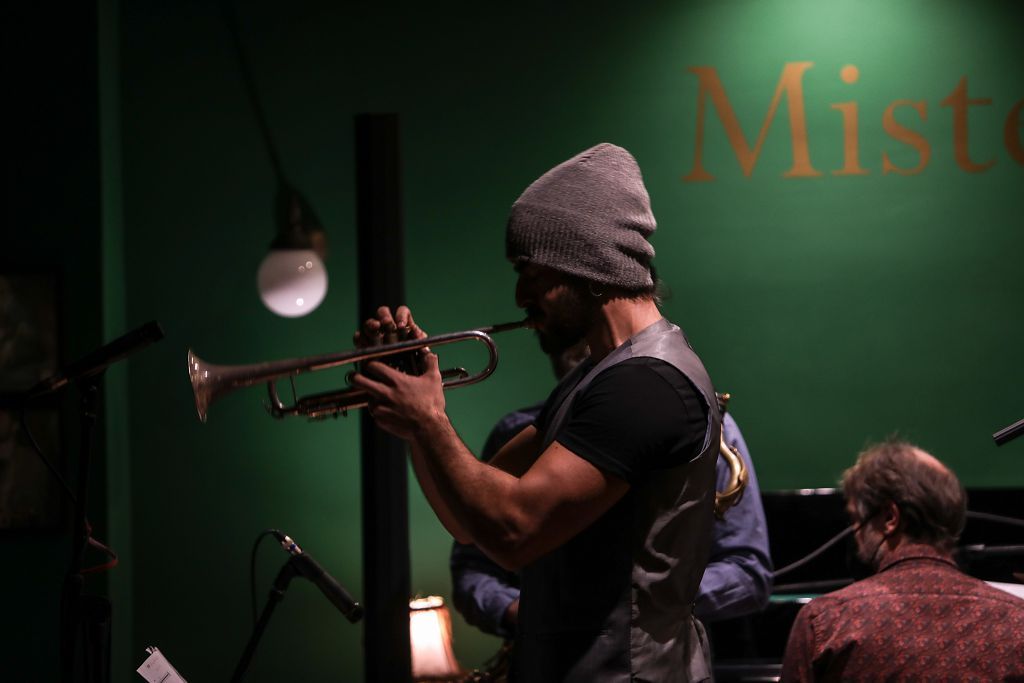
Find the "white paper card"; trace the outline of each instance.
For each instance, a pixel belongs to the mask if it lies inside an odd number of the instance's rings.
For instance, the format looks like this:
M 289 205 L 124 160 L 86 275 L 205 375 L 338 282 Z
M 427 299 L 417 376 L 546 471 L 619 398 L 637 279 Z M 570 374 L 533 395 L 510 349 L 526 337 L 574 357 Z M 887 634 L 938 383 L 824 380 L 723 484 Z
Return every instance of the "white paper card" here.
M 146 650 L 150 655 L 136 671 L 149 683 L 187 683 L 156 647 L 148 647 Z
M 1007 592 L 1019 598 L 1024 599 L 1024 584 L 1020 584 L 1000 582 L 986 581 L 989 585 Z

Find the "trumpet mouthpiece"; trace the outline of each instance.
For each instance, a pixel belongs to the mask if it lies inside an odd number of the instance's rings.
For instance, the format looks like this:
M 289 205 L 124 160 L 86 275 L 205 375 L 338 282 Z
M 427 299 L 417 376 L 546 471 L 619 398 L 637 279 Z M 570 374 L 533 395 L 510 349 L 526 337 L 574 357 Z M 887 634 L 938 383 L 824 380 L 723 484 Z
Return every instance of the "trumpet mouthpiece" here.
M 529 319 L 523 319 L 523 320 L 499 324 L 484 328 L 480 331 L 491 334 L 523 328 L 531 328 L 533 325 Z

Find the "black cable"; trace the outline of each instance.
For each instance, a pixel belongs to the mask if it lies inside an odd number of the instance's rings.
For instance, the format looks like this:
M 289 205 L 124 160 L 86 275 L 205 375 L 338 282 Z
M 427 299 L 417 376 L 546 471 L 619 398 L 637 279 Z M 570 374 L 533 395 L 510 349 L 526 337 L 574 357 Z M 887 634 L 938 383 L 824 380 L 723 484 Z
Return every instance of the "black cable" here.
M 1024 545 L 1010 545 L 988 546 L 981 544 L 963 546 L 957 549 L 958 554 L 969 560 L 981 558 L 1002 557 L 1008 557 L 1015 558 L 1024 557 Z
M 776 579 L 807 564 L 844 538 L 854 532 L 857 526 L 851 525 L 827 541 L 821 546 L 802 558 L 774 572 L 772 579 Z M 976 512 L 968 510 L 965 515 L 969 518 L 1007 524 L 1017 526 L 1024 526 L 1024 520 L 990 513 Z
M 967 511 L 966 515 L 969 518 L 982 520 L 1024 527 L 1024 520 L 996 514 L 979 512 Z
M 221 4 L 224 18 L 233 42 L 243 83 L 267 149 L 275 173 L 280 184 L 287 185 L 282 165 L 267 123 L 264 111 L 257 93 L 255 83 L 250 70 L 249 63 L 240 38 L 237 16 L 233 3 L 229 0 L 223 0 Z
M 20 426 L 36 453 L 60 484 L 72 504 L 77 504 L 77 497 L 65 479 L 45 454 L 31 430 L 27 420 L 28 396 L 21 403 L 19 414 Z M 119 562 L 118 554 L 111 548 L 92 536 L 92 527 L 86 517 L 86 544 L 90 547 L 96 548 L 108 556 L 108 561 L 99 565 L 85 568 L 81 570 L 82 574 L 96 573 L 109 570 L 117 566 Z
M 257 611 L 257 603 L 255 573 L 256 558 L 258 547 L 263 538 L 269 535 L 273 535 L 278 539 L 282 538 L 282 532 L 276 529 L 266 529 L 259 534 L 254 542 L 251 554 L 250 573 L 251 603 L 254 627 L 258 620 Z
M 67 495 L 73 503 L 77 503 L 77 499 L 74 493 L 64 478 L 44 453 L 31 431 L 27 421 L 27 405 L 23 400 L 20 410 L 20 424 L 22 429 L 26 435 L 35 451 L 56 479 L 61 485 Z
M 812 552 L 800 559 L 778 570 L 773 573 L 773 580 L 803 566 L 819 556 L 838 542 L 854 532 L 857 526 L 850 525 L 834 536 Z
M 773 594 L 779 593 L 783 594 L 788 593 L 820 593 L 829 592 L 849 585 L 853 583 L 855 579 L 849 578 L 841 578 L 839 579 L 833 579 L 786 584 L 775 585 L 773 589 Z

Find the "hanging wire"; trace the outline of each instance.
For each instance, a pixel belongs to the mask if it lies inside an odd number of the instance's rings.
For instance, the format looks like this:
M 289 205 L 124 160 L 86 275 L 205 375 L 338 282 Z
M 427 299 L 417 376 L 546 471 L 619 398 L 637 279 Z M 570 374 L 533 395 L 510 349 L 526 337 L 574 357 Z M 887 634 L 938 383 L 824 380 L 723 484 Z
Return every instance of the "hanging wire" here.
M 46 456 L 33 434 L 27 422 L 27 400 L 22 402 L 19 415 L 21 427 L 33 448 L 40 458 L 56 479 L 61 485 L 69 499 L 74 503 L 77 503 L 76 496 L 61 474 L 52 463 L 50 459 Z
M 261 133 L 276 176 L 280 184 L 287 185 L 281 161 L 267 123 L 265 113 L 258 95 L 248 59 L 241 40 L 237 16 L 233 3 L 228 0 L 222 0 L 221 6 L 225 22 L 232 39 L 243 83 Z
M 857 526 L 850 525 L 833 537 L 804 557 L 778 570 L 773 573 L 773 578 L 776 579 L 801 567 L 807 564 L 818 557 L 830 548 L 854 532 Z
M 38 456 L 45 464 L 73 504 L 77 504 L 77 498 L 67 482 L 43 451 L 29 426 L 27 418 L 28 406 L 26 397 L 21 404 L 19 415 L 21 428 Z M 117 553 L 107 545 L 93 537 L 91 524 L 86 517 L 85 521 L 86 542 L 88 546 L 104 553 L 109 558 L 106 562 L 93 566 L 80 569 L 80 574 L 90 574 L 108 571 L 118 565 L 119 561 Z
M 774 572 L 772 577 L 776 579 L 804 566 L 821 555 L 840 541 L 853 533 L 856 529 L 855 524 L 847 527 L 807 555 L 792 563 Z M 1024 527 L 1024 520 L 992 513 L 976 512 L 968 510 L 965 515 L 969 518 Z
M 1006 516 L 990 513 L 967 511 L 966 515 L 969 518 L 1024 527 L 1024 520 Z

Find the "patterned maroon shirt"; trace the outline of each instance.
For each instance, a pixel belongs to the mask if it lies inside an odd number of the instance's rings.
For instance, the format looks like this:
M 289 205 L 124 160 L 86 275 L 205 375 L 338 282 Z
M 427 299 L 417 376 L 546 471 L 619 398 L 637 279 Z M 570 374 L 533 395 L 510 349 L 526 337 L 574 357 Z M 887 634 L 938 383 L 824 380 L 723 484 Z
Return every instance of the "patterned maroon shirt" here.
M 790 634 L 782 669 L 782 681 L 1024 681 L 1024 601 L 961 572 L 947 556 L 928 546 L 914 545 L 897 549 L 880 567 L 878 574 L 835 592 L 815 599 L 801 609 Z

